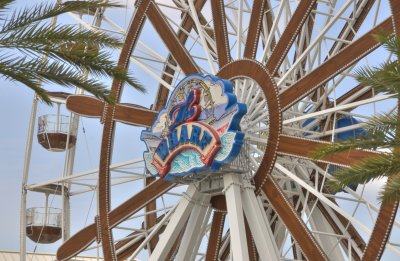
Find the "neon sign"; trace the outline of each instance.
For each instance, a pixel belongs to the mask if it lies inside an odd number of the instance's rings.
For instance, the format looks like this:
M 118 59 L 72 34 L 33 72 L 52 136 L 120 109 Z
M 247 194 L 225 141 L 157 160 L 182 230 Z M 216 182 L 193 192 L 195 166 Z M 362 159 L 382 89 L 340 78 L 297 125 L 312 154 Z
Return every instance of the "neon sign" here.
M 177 176 L 195 173 L 208 168 L 214 170 L 220 169 L 220 165 L 230 163 L 238 154 L 243 143 L 244 134 L 238 130 L 241 118 L 247 111 L 246 105 L 237 102 L 236 96 L 232 92 L 232 83 L 214 76 L 197 74 L 188 76 L 179 83 L 172 93 L 165 108 L 161 111 L 151 128 L 142 132 L 141 139 L 146 143 L 148 151 L 144 152 L 145 165 L 149 173 L 171 180 Z

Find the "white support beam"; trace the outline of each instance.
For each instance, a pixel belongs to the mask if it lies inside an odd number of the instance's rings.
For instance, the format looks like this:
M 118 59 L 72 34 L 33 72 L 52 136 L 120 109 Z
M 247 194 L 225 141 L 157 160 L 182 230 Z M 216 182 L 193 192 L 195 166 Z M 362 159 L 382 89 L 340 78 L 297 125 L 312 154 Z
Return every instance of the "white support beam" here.
M 193 185 L 191 185 L 181 199 L 178 206 L 165 230 L 161 235 L 158 243 L 152 254 L 149 258 L 150 261 L 166 260 L 166 258 L 171 248 L 176 240 L 178 236 L 185 224 L 194 206 L 193 202 L 195 202 L 199 199 L 201 195 Z
M 196 242 L 192 256 L 190 259 L 192 261 L 196 260 L 197 254 L 198 256 L 198 251 L 202 242 L 203 237 L 206 235 L 207 231 L 211 229 L 211 226 L 208 225 L 208 222 L 210 218 L 210 216 L 213 211 L 214 210 L 210 207 L 208 207 L 207 212 L 205 215 L 205 218 L 203 219 L 203 223 L 201 228 L 200 231 L 196 237 L 197 237 Z
M 98 173 L 99 169 L 97 168 L 92 170 L 91 170 L 71 175 L 71 176 L 53 179 L 48 181 L 35 184 L 27 185 L 26 188 L 28 190 L 32 190 L 36 188 L 44 186 L 50 184 L 68 181 L 68 180 L 72 180 L 77 178 L 87 176 L 93 174 Z M 110 166 L 110 170 L 112 171 L 118 168 L 120 168 L 126 166 L 143 162 L 143 159 L 136 159 L 132 160 L 119 163 L 114 164 Z
M 202 227 L 203 221 L 209 207 L 210 195 L 202 195 L 198 201 L 193 208 L 191 213 L 184 233 L 176 256 L 176 260 L 190 260 L 193 252 L 196 251 L 195 246 Z
M 388 99 L 394 97 L 394 95 L 382 95 L 380 96 L 376 96 L 372 98 L 348 104 L 341 105 L 328 109 L 320 111 L 314 113 L 310 113 L 305 115 L 283 121 L 284 125 L 299 121 L 306 120 L 306 119 L 318 117 L 323 115 L 349 109 L 363 105 L 371 103 L 377 102 Z
M 175 211 L 177 206 L 174 207 L 174 208 L 170 210 L 158 224 L 154 227 L 152 229 L 151 233 L 148 235 L 147 235 L 145 239 L 132 255 L 130 259 L 134 259 L 139 253 L 147 244 L 158 232 L 164 225 Z M 134 240 L 136 241 L 131 241 L 131 242 L 123 246 L 122 248 L 118 249 L 118 252 L 122 252 L 138 241 L 139 240 Z
M 224 175 L 224 189 L 228 214 L 227 214 L 229 223 L 231 240 L 231 252 L 234 260 L 248 261 L 249 259 L 248 249 L 246 235 L 244 220 L 242 199 L 241 196 L 241 185 L 240 177 L 236 174 L 230 173 Z
M 265 212 L 261 210 L 254 192 L 254 188 L 249 186 L 251 184 L 247 184 L 242 193 L 243 209 L 250 229 L 259 254 L 260 260 L 265 260 L 276 261 L 280 260 L 279 252 L 275 242 L 274 237 L 269 224 L 265 216 Z
M 315 208 L 311 216 L 310 222 L 313 229 L 319 232 L 324 232 L 318 234 L 314 233 L 315 237 L 322 247 L 328 251 L 330 259 L 339 261 L 344 260 L 348 260 L 351 258 L 350 256 L 345 258 L 342 253 L 347 253 L 344 251 L 342 252 L 340 248 L 340 243 L 342 235 L 338 235 L 336 238 L 336 233 L 318 208 Z

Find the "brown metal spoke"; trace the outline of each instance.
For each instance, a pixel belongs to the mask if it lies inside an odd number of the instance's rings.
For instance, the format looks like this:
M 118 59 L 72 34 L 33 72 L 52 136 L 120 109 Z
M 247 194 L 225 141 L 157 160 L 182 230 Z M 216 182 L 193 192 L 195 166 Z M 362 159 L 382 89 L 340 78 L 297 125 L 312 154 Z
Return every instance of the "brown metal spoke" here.
M 176 33 L 180 43 L 184 46 L 188 38 L 187 32 L 190 32 L 194 27 L 194 23 L 191 17 L 187 13 L 182 13 L 184 16 L 180 25 L 181 29 Z M 160 83 L 158 90 L 156 101 L 155 110 L 159 111 L 166 105 L 167 99 L 170 91 L 161 84 Z M 172 67 L 165 65 L 164 72 L 161 78 L 170 85 L 172 83 L 173 79 L 172 75 L 174 75 L 175 71 Z M 194 2 L 196 10 L 200 13 L 204 6 L 207 0 L 198 0 Z M 172 66 L 176 66 L 176 63 L 173 58 L 171 54 L 169 54 L 167 59 L 167 63 L 172 65 Z
M 307 18 L 313 9 L 313 7 L 317 0 L 311 0 L 309 1 L 300 1 L 300 2 L 281 37 L 273 50 L 271 55 L 268 60 L 266 66 L 267 70 L 273 75 L 274 75 L 282 63 L 284 58 L 287 54 L 294 41 L 303 25 L 307 20 Z
M 293 85 L 284 91 L 279 96 L 283 110 L 285 110 L 317 88 L 331 79 L 347 68 L 355 63 L 378 47 L 380 44 L 375 40 L 374 35 L 382 31 L 389 32 L 393 31 L 391 18 L 389 18 L 373 29 L 346 47 L 341 51 L 332 57 L 313 71 L 301 79 Z
M 393 203 L 383 204 L 380 208 L 376 222 L 369 241 L 363 255 L 363 261 L 367 261 L 380 260 L 381 257 L 385 248 L 385 246 L 389 238 L 390 232 L 393 225 L 396 214 L 399 204 L 399 202 L 395 202 Z
M 271 32 L 271 30 L 273 23 L 273 15 L 272 7 L 270 1 L 271 0 L 266 0 L 264 9 L 265 17 L 267 25 L 267 28 L 264 28 L 264 24 L 263 22 L 261 26 L 263 33 L 265 29 L 267 32 Z M 271 50 L 275 48 L 276 43 L 275 36 L 271 36 L 273 37 L 270 46 L 271 44 Z M 262 36 L 263 44 L 264 49 L 265 47 L 265 41 L 264 43 L 266 36 L 265 34 L 263 38 Z
M 288 200 L 279 186 L 272 177 L 273 176 L 268 176 L 263 185 L 262 189 L 274 209 L 301 249 L 308 261 L 309 260 L 329 260 L 319 244 L 316 241 L 309 230 L 304 223 L 293 206 Z
M 147 127 L 151 126 L 155 119 L 157 115 L 157 111 L 153 111 L 137 105 L 133 104 L 118 104 L 113 107 L 114 111 L 114 120 L 120 122 L 132 125 L 139 126 Z M 101 118 L 104 116 L 104 112 L 109 109 L 106 103 L 95 98 L 90 96 L 80 95 L 72 95 L 66 100 L 66 105 L 67 109 L 79 115 L 87 117 L 97 118 Z
M 214 211 L 209 238 L 206 255 L 206 261 L 213 261 L 218 260 L 218 257 L 222 242 L 222 235 L 224 223 L 226 215 L 225 213 L 218 211 Z
M 282 155 L 286 155 L 293 156 L 301 158 L 311 159 L 310 153 L 320 147 L 329 144 L 328 142 L 318 141 L 316 140 L 306 139 L 292 136 L 282 135 L 280 137 L 280 142 L 278 148 L 278 154 Z M 350 150 L 352 151 L 339 153 L 328 157 L 320 161 L 344 166 L 348 166 L 360 161 L 363 160 L 374 157 L 381 154 L 372 151 L 362 150 Z
M 257 252 L 254 240 L 246 217 L 245 218 L 245 228 L 247 244 L 249 256 L 249 261 L 256 261 L 258 260 L 257 256 Z
M 145 238 L 141 238 L 141 239 L 137 241 L 133 244 L 131 245 L 127 248 L 117 253 L 117 259 L 120 260 L 124 260 L 128 259 L 143 242 Z M 116 244 L 115 249 L 116 247 L 116 250 L 120 249 L 130 242 L 133 239 L 124 239 Z M 132 237 L 136 235 L 134 234 L 138 234 L 138 232 L 134 232 L 130 234 L 129 233 L 128 237 Z
M 354 38 L 359 29 L 365 20 L 369 12 L 376 0 L 368 0 L 363 6 L 361 12 L 359 13 L 357 17 L 355 17 L 355 13 L 353 11 L 351 14 L 349 18 L 355 21 L 351 23 L 352 24 L 346 23 L 344 25 L 337 38 L 339 39 L 343 39 L 347 41 L 352 41 Z M 334 43 L 329 52 L 330 55 L 332 55 L 339 44 L 339 50 L 343 49 L 344 47 L 348 45 L 346 42 L 340 42 L 338 41 Z M 360 8 L 358 7 L 365 1 L 359 0 L 356 5 L 356 9 Z M 347 30 L 350 28 L 351 26 L 351 30 Z
M 219 67 L 222 67 L 231 61 L 229 45 L 228 36 L 225 13 L 224 2 L 223 0 L 211 0 L 211 7 L 213 19 L 214 27 L 214 34 L 216 45 L 217 50 L 218 60 Z
M 78 232 L 74 235 L 68 240 L 66 241 L 58 248 L 56 256 L 58 261 L 68 260 L 75 256 L 81 252 L 96 240 L 97 229 L 96 224 L 91 224 Z
M 343 39 L 348 42 L 340 41 L 336 41 L 332 46 L 329 52 L 329 54 L 325 59 L 325 61 L 328 60 L 329 56 L 333 55 L 333 54 L 347 46 L 349 42 L 353 40 L 356 34 L 365 20 L 372 7 L 377 0 L 368 0 L 362 8 L 361 12 L 357 16 L 353 11 L 349 17 L 349 19 L 354 20 L 351 24 L 347 22 L 343 27 L 337 37 L 339 39 Z M 325 86 L 320 86 L 314 94 L 313 100 L 317 100 L 318 96 L 317 91 L 319 91 L 319 96 L 322 97 L 325 91 Z M 360 5 L 364 3 L 364 0 L 359 0 L 356 5 L 356 9 L 358 9 Z
M 146 215 L 145 217 L 145 221 L 146 229 L 149 229 L 154 226 L 157 222 L 157 216 L 156 211 L 157 207 L 155 199 L 146 205 L 145 210 Z M 151 253 L 153 251 L 158 241 L 158 235 L 156 235 L 150 240 L 149 244 Z M 154 177 L 146 177 L 145 182 L 146 186 L 150 185 L 150 184 L 156 180 L 156 178 Z
M 150 3 L 146 13 L 147 18 L 151 21 L 155 29 L 170 52 L 176 62 L 186 75 L 200 72 L 191 56 L 179 40 L 178 37 L 166 20 L 164 16 L 156 4 L 151 0 L 146 0 L 151 2 Z
M 248 31 L 247 36 L 244 53 L 244 57 L 250 59 L 254 59 L 256 54 L 261 30 L 262 22 L 262 18 L 264 14 L 265 5 L 267 1 L 263 0 L 254 0 Z
M 177 184 L 167 183 L 160 179 L 159 179 L 148 186 L 110 212 L 108 216 L 109 222 L 109 229 L 112 229 L 125 220 L 130 216 L 134 214 L 146 206 L 148 202 L 152 201 L 174 187 Z M 91 224 L 67 240 L 59 249 L 57 253 L 57 260 L 66 260 L 78 254 L 97 239 L 102 241 L 104 240 L 102 231 L 100 231 L 101 235 L 98 239 L 98 234 L 96 229 L 98 224 Z
M 338 219 L 342 226 L 346 228 L 347 226 L 347 231 L 351 237 L 351 240 L 353 240 L 361 250 L 365 250 L 365 243 L 363 239 L 357 231 L 353 225 L 342 216 L 334 211 L 334 216 Z M 317 201 L 317 206 L 320 211 L 335 233 L 339 235 L 343 234 L 343 233 L 339 226 L 332 216 L 326 209 L 323 204 L 319 201 L 318 203 Z M 349 244 L 348 244 L 347 240 L 340 240 L 340 244 L 346 251 L 350 250 L 348 248 Z M 360 258 L 354 250 L 352 249 L 351 254 L 352 252 L 352 259 L 355 260 L 360 260 Z
M 369 88 L 360 84 L 358 84 L 358 85 L 352 88 L 347 92 L 336 99 L 336 104 L 339 105 L 344 103 L 345 102 L 355 102 L 373 97 L 373 92 L 372 88 Z

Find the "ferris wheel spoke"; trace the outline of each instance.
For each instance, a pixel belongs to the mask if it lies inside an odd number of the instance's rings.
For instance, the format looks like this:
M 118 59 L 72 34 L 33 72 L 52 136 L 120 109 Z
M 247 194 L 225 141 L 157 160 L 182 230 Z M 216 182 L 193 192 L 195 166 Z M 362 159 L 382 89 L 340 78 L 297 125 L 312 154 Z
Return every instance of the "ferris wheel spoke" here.
M 70 259 L 79 253 L 83 251 L 91 244 L 95 241 L 97 232 L 97 228 L 96 224 L 91 224 L 78 232 L 60 246 L 57 251 L 57 260 L 62 261 Z
M 335 104 L 337 105 L 331 108 L 319 111 L 313 113 L 305 114 L 301 116 L 286 120 L 283 123 L 284 125 L 303 120 L 310 119 L 314 119 L 319 117 L 322 115 L 326 115 L 339 112 L 341 111 L 352 110 L 360 106 L 377 102 L 387 100 L 394 97 L 393 95 L 383 95 L 379 96 L 375 96 L 372 98 L 367 99 L 363 99 L 359 101 L 352 102 L 345 104 Z
M 184 72 L 186 74 L 199 73 L 197 66 L 188 52 L 183 46 L 179 40 L 176 34 L 168 23 L 160 10 L 153 0 L 147 0 L 151 2 L 150 3 L 148 8 L 146 14 L 148 18 L 151 22 L 159 35 L 179 66 Z
M 360 100 L 363 100 L 368 99 L 373 97 L 373 89 L 370 87 L 359 84 L 359 85 L 356 86 L 352 88 L 347 92 L 340 96 L 341 97 L 336 98 L 336 103 L 337 105 L 344 104 L 350 102 L 356 102 Z
M 194 27 L 194 23 L 190 16 L 186 13 L 181 13 L 184 15 L 183 20 L 177 33 L 177 38 L 178 36 L 179 42 L 184 46 L 188 38 L 186 32 L 190 32 Z M 161 110 L 165 105 L 168 97 L 169 91 L 164 85 L 160 84 L 158 88 L 158 92 L 157 94 L 155 110 Z M 172 84 L 173 80 L 172 74 L 173 76 L 177 71 L 173 68 L 167 65 L 164 67 L 164 72 L 161 77 L 162 80 L 169 84 Z M 204 6 L 207 0 L 195 0 L 195 6 L 196 10 L 200 13 Z M 168 54 L 167 63 L 173 65 L 175 68 L 176 64 L 174 59 L 171 54 Z M 177 5 L 175 1 L 173 2 Z
M 341 260 L 342 256 L 339 251 L 338 244 L 339 242 L 349 258 L 350 254 L 355 260 L 359 260 L 365 247 L 365 242 L 358 232 L 349 220 L 327 205 L 316 196 L 309 191 L 305 192 L 303 188 L 299 188 L 299 194 L 301 195 L 306 193 L 311 200 L 309 204 L 313 204 L 311 211 L 313 212 L 309 214 L 311 223 L 316 229 L 316 233 L 323 232 L 319 237 L 324 236 L 323 240 L 320 238 L 322 244 L 327 243 L 323 248 L 331 251 L 335 248 L 336 257 L 332 258 L 332 252 L 328 255 L 334 260 Z M 323 186 L 324 178 L 318 178 L 319 173 L 315 171 L 310 175 L 301 165 L 297 168 L 301 170 L 303 179 L 309 179 L 314 183 L 316 188 L 325 195 L 330 195 L 331 193 Z M 338 207 L 335 198 L 329 199 Z
M 175 184 L 165 182 L 159 179 L 151 184 L 135 195 L 114 209 L 109 214 L 109 223 L 110 229 L 114 227 L 147 205 L 147 203 L 158 197 L 175 186 Z M 77 233 L 66 241 L 62 245 L 57 252 L 57 260 L 67 260 L 79 253 L 93 242 L 102 231 L 96 232 L 97 225 L 96 223 L 90 225 Z
M 281 65 L 291 46 L 292 46 L 293 42 L 299 33 L 301 28 L 306 21 L 314 6 L 317 0 L 313 0 L 311 1 L 300 1 L 300 2 L 281 37 L 273 50 L 271 55 L 268 59 L 266 66 L 267 70 L 272 74 L 270 75 L 275 75 L 276 72 Z
M 310 73 L 287 89 L 280 94 L 281 105 L 284 111 L 292 105 L 303 98 L 308 94 L 356 62 L 377 48 L 380 44 L 376 42 L 374 35 L 383 31 L 388 33 L 393 31 L 391 18 L 389 18 L 373 29 L 346 47 Z
M 400 202 L 395 202 L 388 204 L 383 204 L 380 209 L 378 213 L 377 221 L 376 222 L 369 241 L 366 248 L 365 248 L 363 257 L 362 261 L 375 260 L 379 260 L 383 253 L 384 247 L 389 238 L 390 233 L 396 214 Z
M 193 208 L 188 219 L 186 228 L 182 236 L 178 251 L 176 255 L 176 260 L 193 260 L 193 256 L 195 256 L 199 246 L 197 243 L 199 238 L 200 238 L 205 234 L 202 230 L 205 220 L 208 221 L 209 216 L 208 212 L 209 206 L 210 195 L 203 195 L 199 201 Z
M 275 47 L 276 43 L 275 37 L 274 35 L 270 35 L 273 27 L 274 18 L 272 6 L 270 0 L 266 0 L 265 2 L 264 13 L 265 15 L 263 16 L 261 30 L 262 28 L 262 33 L 261 37 L 263 49 L 263 51 L 264 49 L 266 54 L 271 51 Z M 270 48 L 266 48 L 266 44 L 268 40 L 269 36 L 270 38 Z
M 247 36 L 246 40 L 244 53 L 244 57 L 250 59 L 254 59 L 257 51 L 257 48 L 261 31 L 263 14 L 264 16 L 265 6 L 267 1 L 259 0 L 254 0 L 251 16 L 249 24 Z
M 314 11 L 317 10 L 318 6 L 318 2 L 316 2 L 313 7 L 312 10 L 302 28 L 299 36 L 296 42 L 296 51 L 293 60 L 294 64 L 299 57 L 300 57 L 303 52 L 305 52 L 311 40 L 313 31 L 314 31 L 315 21 L 315 15 Z M 306 74 L 306 69 L 307 59 L 310 60 L 310 56 L 308 55 L 306 59 L 304 59 L 301 65 L 296 69 L 296 73 L 293 75 L 296 75 L 296 79 L 300 79 L 302 77 Z M 278 69 L 277 67 L 276 70 Z
M 211 230 L 210 232 L 206 255 L 206 261 L 211 261 L 218 260 L 218 256 L 221 248 L 222 242 L 222 237 L 225 219 L 226 215 L 224 212 L 218 211 L 214 211 L 211 226 Z
M 345 23 L 340 32 L 336 38 L 340 40 L 334 42 L 325 60 L 329 59 L 333 55 L 334 55 L 348 45 L 349 42 L 352 41 L 358 31 L 365 20 L 376 0 L 370 0 L 366 1 L 360 0 L 362 1 L 358 1 L 353 11 L 349 17 L 349 21 Z M 317 89 L 320 91 L 320 97 L 326 92 L 324 86 L 322 86 Z
M 263 184 L 262 189 L 274 209 L 279 216 L 294 239 L 302 250 L 304 254 L 308 260 L 328 260 L 327 256 L 323 251 L 310 232 L 293 206 L 284 195 L 281 189 L 274 179 L 269 175 Z
M 146 127 L 151 126 L 157 116 L 157 112 L 147 109 L 137 105 L 118 104 L 115 105 L 114 120 L 120 122 L 128 124 L 142 126 Z M 103 118 L 106 108 L 105 102 L 91 96 L 81 95 L 70 95 L 66 102 L 67 109 L 73 112 L 82 116 L 88 117 Z
M 149 260 L 164 260 L 169 253 L 174 243 L 178 237 L 185 225 L 187 220 L 192 223 L 196 223 L 197 219 L 194 215 L 191 215 L 193 208 L 195 213 L 199 214 L 202 210 L 204 206 L 209 198 L 200 194 L 194 186 L 189 186 L 188 189 L 178 204 L 175 211 L 172 215 L 170 221 L 164 231 L 156 247 L 149 258 Z M 189 237 L 193 235 L 188 235 L 185 229 L 184 236 Z M 184 240 L 182 238 L 181 245 Z M 189 242 L 184 242 L 185 244 Z
M 362 255 L 362 252 L 365 248 L 366 244 L 361 236 L 353 225 L 345 218 L 333 210 L 325 206 L 321 201 L 317 201 L 317 206 L 319 210 L 324 217 L 337 235 L 348 235 L 348 239 L 349 238 L 353 239 L 350 242 L 351 251 L 353 259 L 359 260 Z M 343 248 L 348 251 L 349 249 L 349 244 L 342 240 L 340 242 Z
M 115 247 L 118 260 L 124 260 L 131 256 L 135 251 L 143 242 L 145 238 L 143 237 L 145 236 L 137 237 L 133 240 L 129 238 L 135 237 L 135 235 L 139 233 L 136 231 L 127 236 L 127 239 L 124 239 L 116 243 Z
M 224 4 L 224 0 L 211 0 L 211 5 L 212 13 L 214 28 L 214 34 L 216 45 L 217 50 L 218 60 L 219 67 L 223 67 L 225 65 L 230 62 L 231 58 L 229 46 L 228 34 L 226 22 L 226 18 Z
M 306 159 L 310 159 L 310 152 L 313 151 L 322 146 L 328 144 L 327 142 L 319 141 L 308 139 L 285 135 L 281 135 L 279 144 L 278 149 L 278 154 L 284 155 L 288 155 Z M 348 166 L 353 164 L 359 161 L 363 160 L 379 155 L 379 153 L 371 151 L 363 150 L 352 150 L 350 151 L 342 152 L 335 155 L 320 161 L 330 163 L 343 166 Z
M 345 41 L 336 41 L 332 46 L 329 52 L 329 56 L 336 53 L 343 48 L 348 45 L 346 41 L 352 41 L 355 36 L 357 32 L 365 20 L 376 0 L 368 0 L 367 2 L 363 1 L 358 1 L 355 10 L 350 14 L 350 19 L 354 19 L 354 22 L 346 22 L 339 34 L 337 38 Z

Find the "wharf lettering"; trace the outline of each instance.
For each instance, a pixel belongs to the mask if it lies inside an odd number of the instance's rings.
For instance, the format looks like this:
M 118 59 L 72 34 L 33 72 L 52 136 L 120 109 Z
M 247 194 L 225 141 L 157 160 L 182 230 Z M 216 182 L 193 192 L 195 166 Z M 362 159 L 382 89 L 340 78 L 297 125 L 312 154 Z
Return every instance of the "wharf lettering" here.
M 206 124 L 198 122 L 188 122 L 180 125 L 174 129 L 164 138 L 162 140 L 157 148 L 153 157 L 153 164 L 157 169 L 161 177 L 165 176 L 169 171 L 172 160 L 183 150 L 192 149 L 200 153 L 201 159 L 205 166 L 210 166 L 215 155 L 220 148 L 221 144 L 221 140 L 216 131 Z

